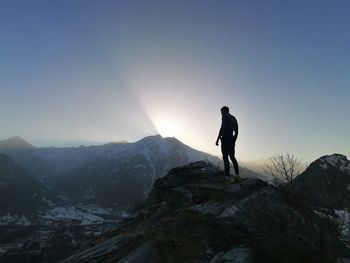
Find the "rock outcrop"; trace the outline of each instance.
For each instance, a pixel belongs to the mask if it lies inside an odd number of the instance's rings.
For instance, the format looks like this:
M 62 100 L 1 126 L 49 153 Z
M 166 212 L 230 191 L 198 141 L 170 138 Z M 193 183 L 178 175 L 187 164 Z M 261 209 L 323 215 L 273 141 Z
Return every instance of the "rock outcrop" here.
M 301 195 L 306 199 L 318 206 L 330 208 L 334 209 L 350 208 L 350 162 L 344 155 L 338 154 L 324 156 L 311 163 L 307 169 L 299 176 L 295 180 L 291 186 L 295 192 Z
M 336 223 L 328 217 L 315 212 L 313 203 L 302 198 L 296 193 L 274 187 L 259 179 L 234 177 L 226 179 L 221 171 L 206 162 L 197 162 L 170 170 L 168 175 L 156 181 L 146 203 L 120 224 L 116 230 L 107 233 L 85 245 L 83 249 L 61 262 L 67 263 L 98 262 L 198 262 L 208 263 L 233 262 L 239 263 L 262 262 L 337 262 L 350 258 L 350 253 L 344 242 L 339 237 L 339 232 Z

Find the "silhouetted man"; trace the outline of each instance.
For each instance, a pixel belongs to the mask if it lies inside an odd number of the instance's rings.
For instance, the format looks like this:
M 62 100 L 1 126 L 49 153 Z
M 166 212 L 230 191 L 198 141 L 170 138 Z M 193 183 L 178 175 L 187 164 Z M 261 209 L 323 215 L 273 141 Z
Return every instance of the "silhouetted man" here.
M 239 175 L 239 167 L 237 161 L 235 157 L 235 143 L 237 139 L 238 135 L 238 125 L 237 121 L 235 117 L 229 113 L 229 107 L 225 106 L 221 108 L 222 122 L 220 130 L 215 144 L 218 146 L 219 144 L 219 140 L 221 140 L 221 149 L 224 163 L 225 171 L 225 176 L 230 176 L 230 169 L 229 156 L 231 160 L 236 174 Z

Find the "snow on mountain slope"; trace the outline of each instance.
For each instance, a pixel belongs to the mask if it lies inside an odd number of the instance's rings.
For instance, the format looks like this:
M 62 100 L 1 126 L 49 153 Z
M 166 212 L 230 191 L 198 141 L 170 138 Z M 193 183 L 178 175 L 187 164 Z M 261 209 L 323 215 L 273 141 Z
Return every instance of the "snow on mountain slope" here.
M 345 155 L 338 154 L 334 154 L 330 155 L 326 155 L 321 157 L 309 165 L 309 167 L 301 174 L 296 178 L 292 185 L 293 189 L 305 197 L 311 200 L 316 204 L 325 207 L 332 207 L 340 209 L 346 207 L 350 208 L 350 162 Z
M 134 143 L 119 145 L 104 145 L 100 147 L 99 154 L 82 162 L 74 168 L 67 172 L 65 176 L 57 178 L 56 184 L 59 189 L 73 198 L 87 202 L 93 201 L 106 206 L 131 206 L 143 200 L 147 197 L 149 191 L 156 179 L 165 175 L 171 168 L 182 165 L 188 164 L 189 162 L 201 160 L 212 161 L 218 161 L 218 159 L 207 154 L 193 149 L 174 138 L 163 138 L 159 135 L 146 137 Z
M 346 156 L 339 154 L 334 154 L 332 155 L 326 155 L 320 158 L 320 164 L 319 164 L 322 169 L 325 170 L 332 166 L 335 167 L 337 167 L 341 170 L 339 171 L 350 173 L 350 161 L 348 161 Z

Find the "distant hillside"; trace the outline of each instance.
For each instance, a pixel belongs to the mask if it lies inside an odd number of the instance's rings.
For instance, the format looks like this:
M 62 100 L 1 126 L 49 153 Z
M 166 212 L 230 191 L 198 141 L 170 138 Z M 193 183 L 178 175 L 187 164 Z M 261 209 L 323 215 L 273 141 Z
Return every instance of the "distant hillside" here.
M 264 175 L 265 173 L 263 169 L 266 164 L 268 164 L 269 160 L 270 159 L 257 159 L 259 160 L 251 161 L 247 161 L 241 162 L 241 164 L 242 166 L 247 168 L 259 174 Z
M 8 153 L 15 163 L 26 169 L 36 178 L 54 190 L 58 190 L 78 202 L 96 203 L 106 206 L 117 206 L 130 207 L 145 199 L 155 180 L 165 175 L 173 167 L 184 165 L 194 161 L 204 160 L 217 165 L 222 165 L 221 159 L 194 149 L 184 144 L 175 138 L 168 137 L 164 138 L 159 135 L 146 137 L 134 143 L 123 141 L 95 146 L 31 148 Z M 241 167 L 241 177 L 260 177 L 258 174 Z
M 0 154 L 0 214 L 14 213 L 21 214 L 29 213 L 41 208 L 45 208 L 49 199 L 49 193 L 45 186 L 28 175 L 28 173 L 19 167 L 15 165 L 9 157 L 3 154 Z
M 36 148 L 34 146 L 26 142 L 25 140 L 18 136 L 16 136 L 8 139 L 2 140 L 0 140 L 0 153 L 13 152 L 27 150 Z

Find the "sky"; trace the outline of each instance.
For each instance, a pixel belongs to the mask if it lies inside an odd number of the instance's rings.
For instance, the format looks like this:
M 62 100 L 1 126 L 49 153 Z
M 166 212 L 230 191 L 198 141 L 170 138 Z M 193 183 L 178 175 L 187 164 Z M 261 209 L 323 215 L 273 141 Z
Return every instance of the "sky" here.
M 175 137 L 194 148 L 220 156 L 220 149 L 215 142 L 221 122 L 220 108 L 226 104 L 239 123 L 239 135 L 236 146 L 236 155 L 239 160 L 254 160 L 288 152 L 308 161 L 336 152 L 349 155 L 350 70 L 350 2 L 345 0 L 327 0 L 255 1 L 251 0 L 219 1 L 166 1 L 129 1 L 90 0 L 30 1 L 2 0 L 0 7 L 0 140 L 17 135 L 37 146 L 63 146 L 100 144 L 124 139 L 132 142 L 149 135 L 160 134 L 164 137 Z

